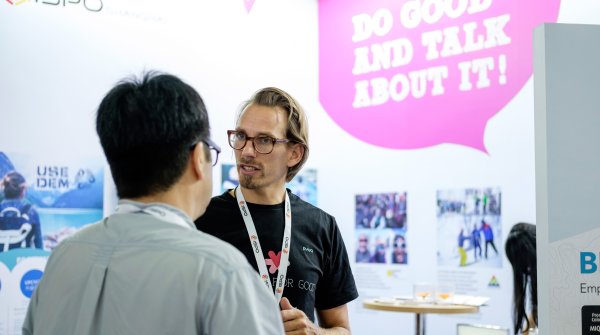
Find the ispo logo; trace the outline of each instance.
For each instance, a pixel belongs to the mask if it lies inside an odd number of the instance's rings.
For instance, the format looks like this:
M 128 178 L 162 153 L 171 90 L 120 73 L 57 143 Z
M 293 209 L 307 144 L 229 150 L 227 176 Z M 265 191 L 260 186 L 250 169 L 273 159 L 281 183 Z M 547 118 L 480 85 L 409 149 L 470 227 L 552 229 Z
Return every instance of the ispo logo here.
M 39 1 L 41 0 L 36 0 L 32 2 L 48 5 L 64 7 L 68 5 L 74 5 L 83 4 L 86 10 L 94 12 L 100 12 L 103 8 L 103 4 L 102 0 L 45 0 Z M 30 2 L 30 0 L 6 0 L 9 4 L 14 5 L 18 5 L 22 4 L 26 2 Z
M 19 5 L 25 2 L 30 1 L 28 0 L 15 0 L 17 1 L 10 0 L 6 0 L 9 4 L 14 5 Z

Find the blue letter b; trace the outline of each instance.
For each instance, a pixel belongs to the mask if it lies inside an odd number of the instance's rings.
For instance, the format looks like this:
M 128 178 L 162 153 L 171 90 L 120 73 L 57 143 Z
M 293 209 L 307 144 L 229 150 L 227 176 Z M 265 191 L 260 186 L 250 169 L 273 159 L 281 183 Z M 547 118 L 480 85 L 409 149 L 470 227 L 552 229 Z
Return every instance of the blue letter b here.
M 594 253 L 588 252 L 580 252 L 580 265 L 581 273 L 583 274 L 587 274 L 596 272 L 597 268 L 597 266 L 595 263 L 596 259 L 596 255 Z

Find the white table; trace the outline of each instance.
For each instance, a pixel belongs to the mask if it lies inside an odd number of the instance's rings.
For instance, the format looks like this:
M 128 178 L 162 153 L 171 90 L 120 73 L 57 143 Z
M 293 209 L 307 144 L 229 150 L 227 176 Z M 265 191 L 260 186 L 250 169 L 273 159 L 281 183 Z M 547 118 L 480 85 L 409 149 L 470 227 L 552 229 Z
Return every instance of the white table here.
M 476 313 L 480 310 L 478 306 L 463 305 L 445 304 L 423 303 L 415 303 L 410 301 L 404 300 L 393 301 L 393 299 L 386 300 L 378 299 L 368 299 L 363 301 L 363 307 L 374 310 L 398 312 L 411 313 L 415 313 L 416 319 L 416 335 L 425 335 L 426 324 L 425 323 L 425 314 L 453 314 Z

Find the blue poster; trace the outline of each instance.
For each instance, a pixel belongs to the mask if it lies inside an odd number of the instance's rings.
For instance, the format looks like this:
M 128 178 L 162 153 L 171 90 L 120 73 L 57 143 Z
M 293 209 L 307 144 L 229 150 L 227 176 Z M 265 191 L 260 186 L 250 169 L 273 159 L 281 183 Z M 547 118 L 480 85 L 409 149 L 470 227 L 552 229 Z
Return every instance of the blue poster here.
M 21 325 L 31 296 L 43 274 L 47 258 L 55 247 L 63 240 L 87 225 L 100 220 L 103 216 L 104 161 L 100 159 L 95 160 L 88 157 L 42 157 L 19 153 L 0 153 L 0 334 L 20 334 Z

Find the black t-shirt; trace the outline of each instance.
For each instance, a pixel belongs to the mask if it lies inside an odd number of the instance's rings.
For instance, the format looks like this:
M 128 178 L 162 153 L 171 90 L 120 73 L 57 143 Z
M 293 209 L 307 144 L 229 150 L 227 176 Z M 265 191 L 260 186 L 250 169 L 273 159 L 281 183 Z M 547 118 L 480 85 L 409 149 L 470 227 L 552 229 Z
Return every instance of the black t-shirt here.
M 337 307 L 355 299 L 358 295 L 344 243 L 334 218 L 330 215 L 295 196 L 288 190 L 292 212 L 292 223 L 289 262 L 283 296 L 288 298 L 293 306 L 302 310 L 314 323 L 314 309 L 322 310 Z M 212 199 L 205 214 L 194 222 L 199 230 L 217 237 L 235 246 L 245 255 L 249 262 L 258 272 L 258 268 L 245 225 L 235 198 L 227 192 Z M 256 229 L 274 290 L 281 251 L 284 227 L 284 203 L 274 205 L 247 204 Z

